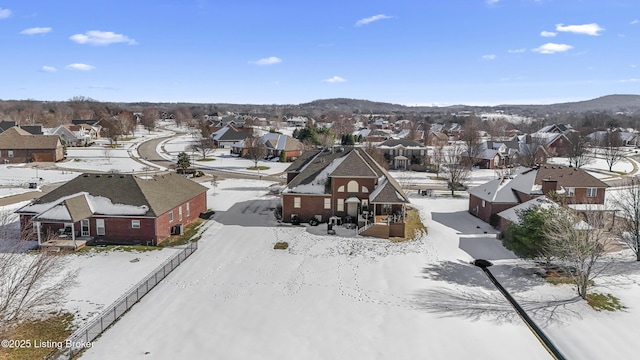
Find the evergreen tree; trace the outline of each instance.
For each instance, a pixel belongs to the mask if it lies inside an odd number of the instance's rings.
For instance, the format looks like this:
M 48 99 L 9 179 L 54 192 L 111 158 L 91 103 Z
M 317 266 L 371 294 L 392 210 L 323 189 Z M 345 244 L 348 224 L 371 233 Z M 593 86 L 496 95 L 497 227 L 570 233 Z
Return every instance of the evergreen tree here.
M 184 170 L 188 169 L 191 165 L 191 161 L 190 160 L 189 155 L 184 152 L 180 152 L 178 155 L 177 163 L 177 167 L 180 169 Z

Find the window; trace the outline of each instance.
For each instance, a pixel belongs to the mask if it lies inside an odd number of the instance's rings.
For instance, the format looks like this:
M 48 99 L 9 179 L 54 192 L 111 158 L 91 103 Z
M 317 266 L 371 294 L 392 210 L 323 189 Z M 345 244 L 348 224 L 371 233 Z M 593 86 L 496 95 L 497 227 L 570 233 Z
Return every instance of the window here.
M 81 222 L 81 236 L 90 236 L 90 230 L 89 219 L 82 219 Z
M 170 211 L 168 215 L 169 221 L 169 222 L 173 222 L 174 218 L 173 211 L 174 210 Z
M 190 204 L 188 203 L 186 203 L 186 216 L 189 217 L 190 215 Z
M 425 155 L 424 149 L 421 149 L 420 151 L 420 155 L 423 156 Z
M 364 199 L 362 201 L 362 209 L 366 210 L 367 208 L 368 210 L 368 200 Z
M 301 206 L 301 198 L 299 197 L 294 197 L 294 208 L 300 208 Z
M 586 197 L 596 197 L 597 195 L 597 188 L 587 188 L 586 195 Z
M 325 198 L 324 201 L 324 209 L 331 209 L 331 198 Z
M 183 213 L 182 206 L 180 206 L 178 210 L 178 213 L 179 221 L 182 221 Z
M 338 199 L 337 202 L 337 211 L 344 211 L 344 199 Z
M 352 180 L 348 182 L 347 187 L 347 192 L 358 192 L 359 188 L 359 185 L 357 181 L 353 180 Z
M 105 224 L 104 219 L 96 219 L 96 235 L 105 235 Z
M 573 187 L 567 187 L 566 190 L 566 195 L 567 197 L 571 197 L 575 196 L 575 188 Z
M 362 186 L 361 188 L 361 192 L 363 193 L 367 193 L 369 192 L 367 187 L 366 186 Z
M 486 204 L 485 200 L 482 200 L 482 206 L 483 208 L 487 205 Z
M 393 155 L 393 149 L 389 149 L 388 153 L 390 154 L 388 155 Z
M 8 157 L 12 158 L 14 157 L 14 153 L 13 150 L 8 150 Z
M 134 229 L 139 229 L 140 227 L 140 220 L 131 220 L 131 227 Z
M 344 186 L 340 186 L 337 191 L 338 192 L 344 192 Z

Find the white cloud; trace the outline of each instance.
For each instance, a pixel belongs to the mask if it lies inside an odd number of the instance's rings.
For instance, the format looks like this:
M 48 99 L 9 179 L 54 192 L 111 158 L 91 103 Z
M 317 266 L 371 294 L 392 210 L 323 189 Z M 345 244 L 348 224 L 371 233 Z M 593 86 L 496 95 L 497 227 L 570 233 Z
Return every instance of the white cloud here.
M 58 70 L 54 67 L 45 65 L 41 67 L 41 71 L 48 72 L 55 72 Z
M 565 52 L 573 48 L 572 46 L 565 44 L 548 43 L 532 50 L 536 52 L 543 54 L 551 54 L 561 52 Z
M 324 82 L 331 83 L 339 83 L 346 82 L 346 79 L 343 78 L 339 76 L 333 76 L 333 77 L 323 80 Z
M 70 39 L 75 42 L 79 44 L 100 45 L 104 46 L 116 43 L 126 43 L 130 45 L 134 45 L 138 43 L 133 39 L 131 39 L 126 36 L 121 34 L 117 34 L 113 32 L 105 31 L 92 30 L 87 32 L 83 34 L 76 34 L 71 36 Z
M 250 61 L 251 64 L 260 65 L 270 65 L 277 64 L 282 62 L 282 59 L 272 56 L 271 57 L 263 58 L 256 61 Z
M 556 24 L 556 30 L 562 32 L 567 32 L 579 34 L 584 34 L 594 36 L 600 35 L 600 32 L 604 31 L 605 29 L 601 27 L 596 23 L 589 23 L 591 24 L 573 25 L 569 25 L 565 26 L 562 24 Z
M 485 0 L 485 2 L 489 5 L 497 4 L 500 0 Z
M 48 27 L 36 27 L 32 28 L 28 28 L 21 31 L 20 34 L 30 35 L 41 34 L 47 33 L 52 31 L 52 28 Z
M 482 58 L 486 60 L 493 60 L 497 57 L 496 56 L 495 54 L 486 54 L 488 55 L 483 55 Z
M 2 19 L 10 17 L 12 15 L 12 11 L 8 9 L 6 9 L 0 8 L 0 19 Z
M 554 37 L 558 34 L 556 32 L 546 31 L 542 31 L 540 34 L 540 36 L 545 37 Z
M 640 20 L 636 19 L 635 19 L 631 21 L 630 24 L 630 25 L 634 25 L 640 23 Z
M 640 79 L 634 78 L 630 78 L 632 79 L 625 79 L 620 81 L 624 83 L 633 82 L 640 82 Z
M 508 53 L 522 53 L 526 52 L 526 49 L 524 48 L 520 49 L 512 49 L 508 50 Z
M 358 27 L 377 21 L 390 18 L 392 17 L 382 14 L 378 14 L 380 15 L 377 15 L 366 18 L 361 19 L 356 22 L 355 26 Z
M 95 67 L 94 66 L 80 63 L 76 63 L 65 66 L 65 69 L 70 70 L 89 71 L 95 69 Z

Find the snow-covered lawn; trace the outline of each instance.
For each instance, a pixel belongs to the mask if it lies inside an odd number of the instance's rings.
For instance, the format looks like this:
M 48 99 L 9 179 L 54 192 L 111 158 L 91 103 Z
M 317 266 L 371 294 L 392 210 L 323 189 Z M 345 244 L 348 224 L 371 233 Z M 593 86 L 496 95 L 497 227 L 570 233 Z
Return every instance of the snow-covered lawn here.
M 114 302 L 123 294 L 150 273 L 163 262 L 180 250 L 169 248 L 158 250 L 140 252 L 132 251 L 121 251 L 117 250 L 106 252 L 93 251 L 68 255 L 69 267 L 73 269 L 79 269 L 77 280 L 78 286 L 71 288 L 64 305 L 65 310 L 75 315 L 74 321 L 77 325 L 81 325 Z
M 196 166 L 200 168 L 208 168 L 217 170 L 234 172 L 238 173 L 256 175 L 260 174 L 265 175 L 272 175 L 282 173 L 291 163 L 280 163 L 277 158 L 271 161 L 261 160 L 258 162 L 258 166 L 267 166 L 269 169 L 259 171 L 246 169 L 255 165 L 254 161 L 229 154 L 231 149 L 217 149 L 208 155 L 208 159 L 215 159 L 208 161 L 198 161 L 201 155 L 191 152 L 190 146 L 195 139 L 190 135 L 181 135 L 163 142 L 157 147 L 157 152 L 166 159 L 172 161 L 176 161 L 179 153 L 184 152 L 188 153 L 195 161 Z
M 93 171 L 112 172 L 127 173 L 145 171 L 149 166 L 131 158 L 131 150 L 124 148 L 111 149 L 99 146 L 93 146 L 85 148 L 69 148 L 67 151 L 67 160 L 63 162 L 55 163 L 58 168 L 73 169 L 80 171 L 85 170 Z
M 219 183 L 215 195 L 210 194 L 210 207 L 219 209 L 214 219 L 209 221 L 198 251 L 101 337 L 83 356 L 89 359 L 131 358 L 150 356 L 161 359 L 188 358 L 264 359 L 289 358 L 320 359 L 457 359 L 461 358 L 524 359 L 548 359 L 549 355 L 479 269 L 468 264 L 473 258 L 485 258 L 495 262 L 492 271 L 522 304 L 568 358 L 634 358 L 634 327 L 640 320 L 640 291 L 637 264 L 624 263 L 624 276 L 613 275 L 598 282 L 610 285 L 601 291 L 617 295 L 629 309 L 620 313 L 597 312 L 576 299 L 571 287 L 549 285 L 528 270 L 529 265 L 502 247 L 491 227 L 468 214 L 466 199 L 413 197 L 412 201 L 419 210 L 430 233 L 418 241 L 395 244 L 382 240 L 358 237 L 346 238 L 312 235 L 303 227 L 277 226 L 269 210 L 278 200 L 264 191 L 270 183 L 244 180 L 226 180 Z M 290 249 L 283 251 L 273 250 L 273 243 L 287 240 Z
M 12 164 L 10 165 L 0 165 L 0 198 L 38 190 L 28 188 L 29 183 L 35 182 L 40 186 L 66 181 L 76 177 L 80 173 L 67 171 L 61 169 L 57 169 L 53 166 L 40 164 Z
M 619 161 L 613 165 L 612 170 L 614 172 L 622 173 L 626 174 L 630 174 L 634 172 L 634 166 L 631 159 L 624 158 Z M 608 172 L 609 168 L 607 163 L 605 159 L 601 158 L 593 158 L 590 163 L 585 165 L 582 167 L 584 170 L 588 170 L 603 171 Z M 549 158 L 548 161 L 549 164 L 555 164 L 559 165 L 568 166 L 569 164 L 568 158 L 559 158 Z

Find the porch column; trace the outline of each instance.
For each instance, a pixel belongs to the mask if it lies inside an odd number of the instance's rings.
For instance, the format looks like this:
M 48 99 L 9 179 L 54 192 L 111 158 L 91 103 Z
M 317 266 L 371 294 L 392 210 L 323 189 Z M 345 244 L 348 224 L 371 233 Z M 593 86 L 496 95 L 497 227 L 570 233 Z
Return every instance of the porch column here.
M 72 231 L 72 239 L 74 247 L 74 250 L 77 249 L 76 241 L 75 236 L 75 223 L 72 222 L 72 227 L 71 225 Z
M 35 222 L 37 235 L 38 244 L 39 248 L 41 245 L 41 235 L 40 222 L 38 221 Z
M 402 208 L 403 214 L 402 212 L 403 223 L 406 223 L 406 204 L 403 203 Z

